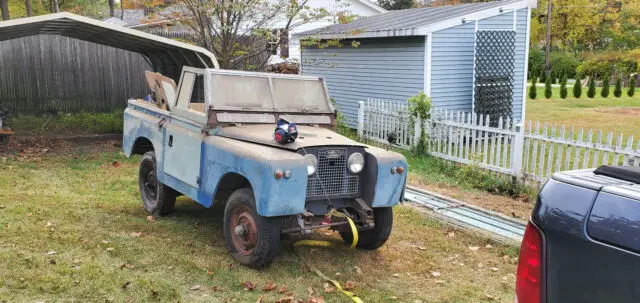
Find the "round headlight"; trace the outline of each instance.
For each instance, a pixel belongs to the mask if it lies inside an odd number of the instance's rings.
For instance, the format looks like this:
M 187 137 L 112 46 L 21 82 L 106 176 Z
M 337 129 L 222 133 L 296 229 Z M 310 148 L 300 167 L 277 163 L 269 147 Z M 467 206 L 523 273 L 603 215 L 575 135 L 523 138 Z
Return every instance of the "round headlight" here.
M 317 159 L 315 155 L 311 154 L 308 154 L 304 156 L 304 160 L 307 166 L 307 172 L 309 176 L 314 174 L 316 172 L 317 168 Z
M 357 152 L 352 154 L 351 154 L 348 160 L 348 170 L 353 174 L 357 174 L 362 171 L 364 167 L 365 161 L 363 154 Z

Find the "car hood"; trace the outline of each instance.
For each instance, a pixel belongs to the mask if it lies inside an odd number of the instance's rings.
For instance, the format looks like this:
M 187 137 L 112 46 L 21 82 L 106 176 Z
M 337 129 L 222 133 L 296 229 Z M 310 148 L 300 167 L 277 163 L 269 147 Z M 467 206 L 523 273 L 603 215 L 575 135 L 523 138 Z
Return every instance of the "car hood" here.
M 320 127 L 308 126 L 301 125 L 297 126 L 298 130 L 298 139 L 291 143 L 287 144 L 278 144 L 273 137 L 275 125 L 271 124 L 250 124 L 252 125 L 229 126 L 223 127 L 217 130 L 216 135 L 254 143 L 262 144 L 292 150 L 297 150 L 301 148 L 320 146 L 360 146 L 364 147 L 365 145 L 336 133 L 328 129 Z

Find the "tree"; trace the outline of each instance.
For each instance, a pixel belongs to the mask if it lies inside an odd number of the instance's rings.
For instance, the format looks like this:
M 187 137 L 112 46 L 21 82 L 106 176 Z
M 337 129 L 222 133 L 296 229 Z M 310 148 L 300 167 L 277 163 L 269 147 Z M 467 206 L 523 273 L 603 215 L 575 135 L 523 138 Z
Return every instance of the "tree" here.
M 115 1 L 113 0 L 108 0 L 109 12 L 110 17 L 114 17 L 115 13 Z
M 33 15 L 33 11 L 32 7 L 31 0 L 25 0 L 25 5 L 27 12 L 27 16 L 30 17 Z
M 633 97 L 635 92 L 635 89 L 636 75 L 632 75 L 629 80 L 629 85 L 628 89 L 627 94 L 629 97 Z
M 58 0 L 51 0 L 51 9 L 53 13 L 58 13 L 60 10 L 59 4 Z
M 582 91 L 581 80 L 579 76 L 577 77 L 573 87 L 573 95 L 575 98 L 579 98 L 581 97 Z
M 414 8 L 415 4 L 414 0 L 378 0 L 378 4 L 382 7 L 387 10 L 400 10 Z
M 609 96 L 610 86 L 610 77 L 609 75 L 605 75 L 605 76 L 603 79 L 603 84 L 601 92 L 601 97 L 606 98 Z
M 2 17 L 2 20 L 10 20 L 10 17 L 8 4 L 8 0 L 0 0 L 0 9 Z
M 545 82 L 545 90 L 544 95 L 545 93 L 545 98 L 549 99 L 550 98 L 552 97 L 552 90 L 551 77 L 547 77 L 546 81 Z
M 568 94 L 567 87 L 566 88 L 567 82 L 567 80 L 566 75 L 564 75 L 561 80 L 560 95 L 560 96 L 562 99 L 566 99 Z
M 595 81 L 593 76 L 589 77 L 588 88 L 587 94 L 588 98 L 594 98 L 596 94 Z
M 618 76 L 615 82 L 614 95 L 614 96 L 618 98 L 620 98 L 622 94 L 622 87 L 621 80 Z
M 537 89 L 536 82 L 537 76 L 534 74 L 533 76 L 532 74 L 531 85 L 529 89 L 529 98 L 533 100 L 534 99 L 536 99 L 537 95 Z

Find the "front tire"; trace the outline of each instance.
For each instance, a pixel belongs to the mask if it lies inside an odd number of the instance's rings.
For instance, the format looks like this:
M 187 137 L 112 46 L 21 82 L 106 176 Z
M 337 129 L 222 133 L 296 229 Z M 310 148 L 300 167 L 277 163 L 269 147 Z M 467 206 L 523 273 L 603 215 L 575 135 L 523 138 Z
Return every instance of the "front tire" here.
M 252 268 L 258 269 L 268 267 L 280 251 L 280 229 L 279 218 L 265 217 L 258 214 L 253 193 L 249 188 L 243 188 L 235 191 L 230 195 L 225 208 L 224 217 L 224 231 L 226 244 L 233 257 L 242 264 Z
M 149 151 L 143 155 L 140 163 L 139 174 L 139 188 L 144 208 L 148 212 L 153 216 L 164 215 L 172 212 L 174 208 L 177 194 L 172 188 L 163 184 L 157 180 L 156 158 L 154 151 Z
M 384 207 L 380 208 L 373 208 L 374 222 L 375 225 L 373 229 L 358 232 L 358 242 L 356 246 L 359 248 L 370 250 L 374 250 L 384 245 L 390 236 L 393 224 L 393 213 L 391 207 Z M 344 232 L 340 232 L 340 234 L 346 244 L 350 246 L 353 240 L 353 235 L 351 231 Z

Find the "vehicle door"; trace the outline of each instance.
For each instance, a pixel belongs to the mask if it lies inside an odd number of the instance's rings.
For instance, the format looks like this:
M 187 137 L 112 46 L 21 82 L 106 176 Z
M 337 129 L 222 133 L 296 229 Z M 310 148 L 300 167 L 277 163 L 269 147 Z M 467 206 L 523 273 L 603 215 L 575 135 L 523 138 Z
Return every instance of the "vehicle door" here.
M 166 124 L 164 134 L 164 172 L 169 175 L 195 188 L 200 188 L 201 159 L 202 153 L 203 133 L 207 120 L 205 96 L 205 70 L 185 67 L 182 73 L 178 88 L 175 104 L 171 109 L 171 122 Z

